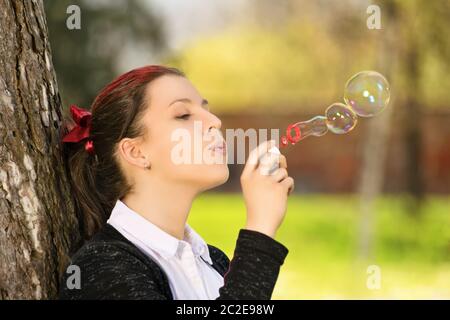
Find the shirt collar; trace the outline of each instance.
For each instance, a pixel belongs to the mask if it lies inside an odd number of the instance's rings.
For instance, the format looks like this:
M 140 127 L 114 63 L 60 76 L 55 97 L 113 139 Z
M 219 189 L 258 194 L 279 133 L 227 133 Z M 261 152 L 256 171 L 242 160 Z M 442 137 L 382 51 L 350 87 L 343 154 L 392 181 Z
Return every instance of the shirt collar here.
M 201 256 L 207 262 L 212 265 L 212 261 L 209 254 L 208 246 L 201 236 L 197 233 L 186 223 L 185 228 L 184 240 L 179 240 L 161 229 L 127 206 L 122 200 L 117 200 L 110 217 L 107 222 L 113 226 L 121 228 L 126 233 L 136 238 L 146 246 L 157 252 L 166 258 L 174 257 L 180 249 L 184 246 L 186 242 L 190 244 L 193 252 L 195 256 Z

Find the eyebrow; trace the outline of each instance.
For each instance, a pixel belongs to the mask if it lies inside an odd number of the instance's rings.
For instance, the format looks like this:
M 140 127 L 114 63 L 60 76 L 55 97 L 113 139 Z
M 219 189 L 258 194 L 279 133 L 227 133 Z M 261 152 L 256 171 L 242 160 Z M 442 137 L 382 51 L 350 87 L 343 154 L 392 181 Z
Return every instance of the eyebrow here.
M 193 101 L 188 98 L 179 98 L 181 99 L 177 99 L 173 101 L 169 104 L 169 107 L 173 104 L 177 102 L 191 103 L 192 105 Z M 202 106 L 207 105 L 208 105 L 208 101 L 206 99 L 202 99 L 202 103 L 201 101 Z

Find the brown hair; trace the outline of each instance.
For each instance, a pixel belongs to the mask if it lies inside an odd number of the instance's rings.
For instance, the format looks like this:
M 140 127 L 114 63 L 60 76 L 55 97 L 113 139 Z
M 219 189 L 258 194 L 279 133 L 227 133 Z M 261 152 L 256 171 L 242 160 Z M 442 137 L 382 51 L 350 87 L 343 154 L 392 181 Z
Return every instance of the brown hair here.
M 149 99 L 145 94 L 146 86 L 158 77 L 165 75 L 185 76 L 182 72 L 174 68 L 151 65 L 132 70 L 120 76 L 104 87 L 95 99 L 91 107 L 92 119 L 89 139 L 93 141 L 95 154 L 91 155 L 85 149 L 85 141 L 78 143 L 64 143 L 62 147 L 66 168 L 74 194 L 76 209 L 86 240 L 94 234 L 105 224 L 116 202 L 130 191 L 132 187 L 126 180 L 115 157 L 117 143 L 126 137 L 133 138 L 145 134 L 144 128 L 138 124 L 147 106 L 145 101 Z

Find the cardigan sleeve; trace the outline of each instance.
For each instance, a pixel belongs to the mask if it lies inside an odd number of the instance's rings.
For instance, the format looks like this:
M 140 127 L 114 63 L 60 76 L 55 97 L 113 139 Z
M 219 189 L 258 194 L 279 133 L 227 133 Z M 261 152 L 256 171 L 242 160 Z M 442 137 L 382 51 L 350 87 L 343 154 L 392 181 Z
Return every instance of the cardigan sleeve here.
M 288 251 L 286 247 L 272 238 L 262 233 L 250 230 L 241 229 L 237 240 L 233 258 L 230 263 L 229 268 L 224 277 L 224 286 L 219 290 L 220 296 L 216 299 L 223 300 L 267 300 L 271 298 L 275 284 L 277 280 L 280 268 L 283 263 Z

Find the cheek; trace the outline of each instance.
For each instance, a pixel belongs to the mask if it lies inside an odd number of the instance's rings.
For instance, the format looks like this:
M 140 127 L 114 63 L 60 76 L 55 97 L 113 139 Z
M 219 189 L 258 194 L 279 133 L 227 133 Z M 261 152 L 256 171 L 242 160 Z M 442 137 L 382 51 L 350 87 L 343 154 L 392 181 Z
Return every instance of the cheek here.
M 155 118 L 151 121 L 147 121 L 147 128 L 149 144 L 149 148 L 153 158 L 157 159 L 158 162 L 163 161 L 167 162 L 167 159 L 169 159 L 171 151 L 176 142 L 172 141 L 172 136 L 176 129 L 172 125 L 171 127 L 168 119 L 157 119 Z
M 216 162 L 212 163 L 205 163 L 202 158 L 195 160 L 193 156 L 191 157 L 193 147 L 188 150 L 189 155 L 190 156 L 182 159 L 189 159 L 186 161 L 175 161 L 170 157 L 174 155 L 169 155 L 167 163 L 163 164 L 164 175 L 169 178 L 176 181 L 183 181 L 198 187 L 203 190 L 206 190 L 222 184 L 228 180 L 229 172 L 226 159 L 219 159 L 212 157 Z M 210 150 L 205 152 L 211 152 Z M 179 158 L 175 160 L 181 159 Z
M 185 175 L 184 170 L 192 170 L 194 166 L 188 165 L 189 161 L 182 160 L 180 159 L 191 158 L 191 150 L 190 145 L 193 145 L 193 130 L 187 126 L 181 126 L 175 127 L 162 124 L 155 124 L 150 131 L 151 140 L 150 153 L 152 156 L 154 168 L 158 170 L 165 175 L 177 176 L 178 175 Z
M 204 141 L 203 136 L 202 127 L 194 126 L 193 122 L 187 122 L 181 123 L 176 127 L 164 127 L 163 123 L 154 124 L 149 132 L 151 136 L 151 150 L 154 170 L 158 170 L 159 173 L 171 179 L 188 181 L 202 186 L 207 188 L 224 183 L 228 179 L 229 173 L 226 158 L 221 160 L 215 159 L 215 164 L 208 164 L 204 163 L 204 152 L 212 153 L 207 148 L 211 141 Z M 210 156 L 209 159 L 220 158 L 220 156 Z

